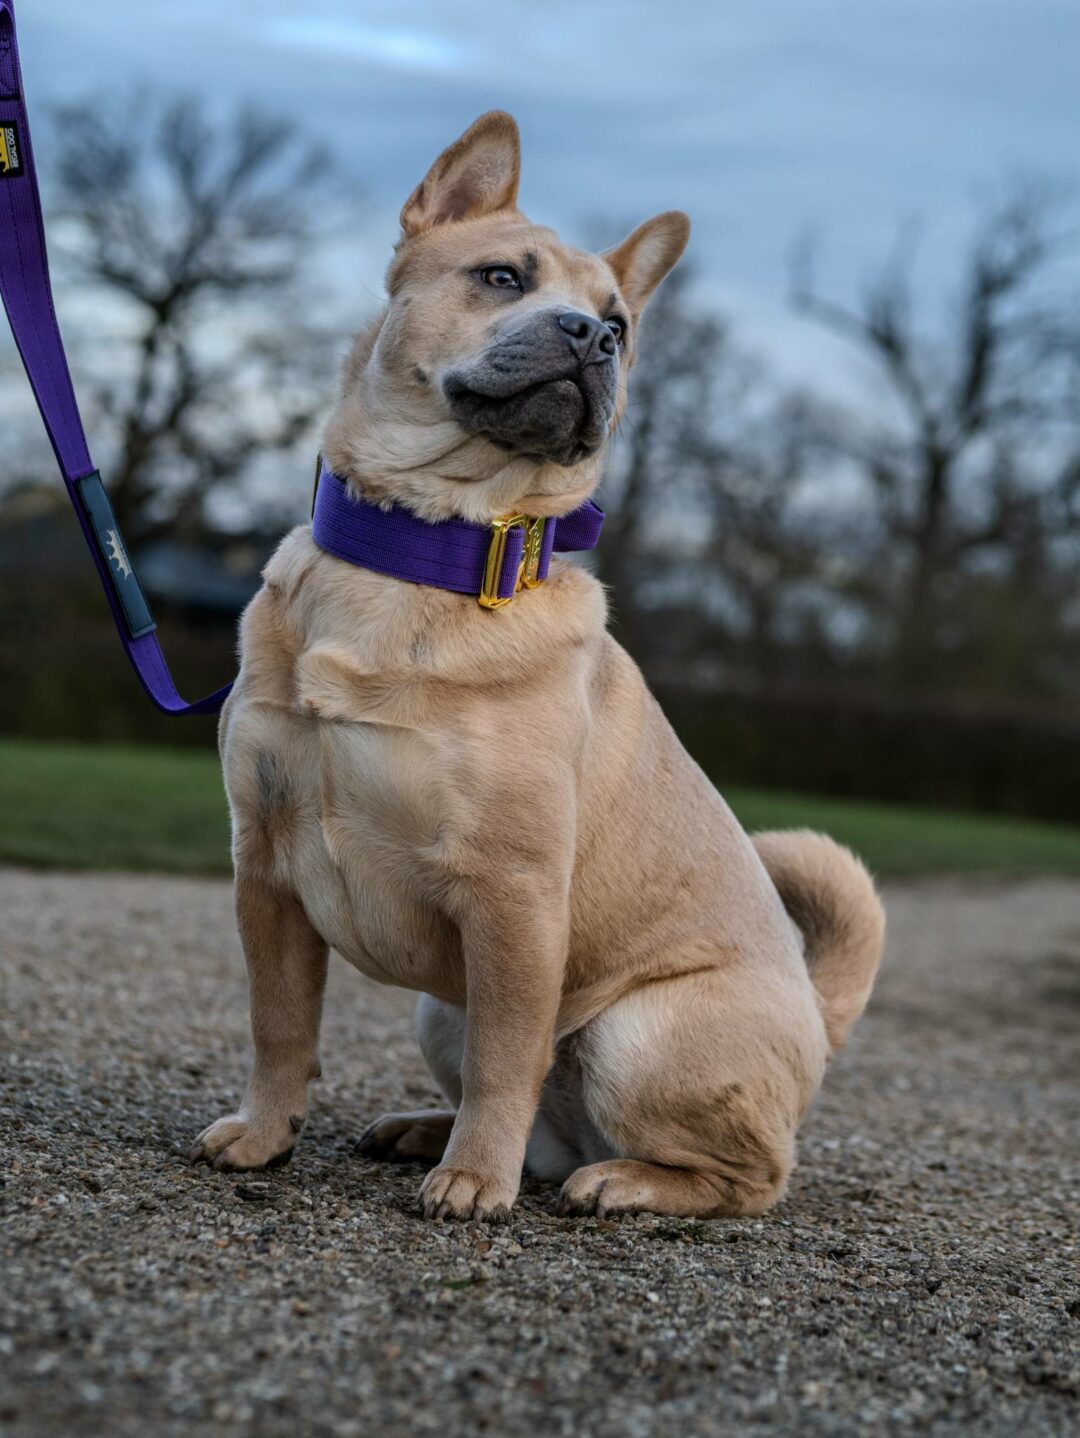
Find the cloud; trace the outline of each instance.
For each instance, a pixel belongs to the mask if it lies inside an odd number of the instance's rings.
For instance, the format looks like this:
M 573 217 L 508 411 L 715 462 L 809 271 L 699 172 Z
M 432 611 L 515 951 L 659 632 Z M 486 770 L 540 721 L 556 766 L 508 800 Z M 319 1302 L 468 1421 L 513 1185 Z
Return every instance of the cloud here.
M 451 70 L 460 67 L 466 53 L 462 45 L 432 31 L 419 28 L 390 27 L 319 16 L 271 18 L 262 28 L 271 41 L 292 50 L 297 48 L 337 59 L 351 57 L 406 70 Z

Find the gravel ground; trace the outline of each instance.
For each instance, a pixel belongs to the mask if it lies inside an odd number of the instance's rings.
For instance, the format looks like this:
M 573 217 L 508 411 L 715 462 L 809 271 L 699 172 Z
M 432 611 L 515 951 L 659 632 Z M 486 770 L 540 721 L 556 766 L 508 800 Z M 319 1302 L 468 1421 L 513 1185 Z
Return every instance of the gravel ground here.
M 890 950 L 876 998 L 803 1127 L 802 1159 L 784 1204 L 763 1220 L 709 1223 L 648 1219 L 556 1220 L 553 1188 L 529 1184 L 508 1228 L 423 1224 L 413 1212 L 417 1170 L 375 1166 L 354 1155 L 354 1139 L 380 1110 L 428 1103 L 433 1094 L 410 1033 L 411 999 L 335 966 L 311 1120 L 291 1168 L 265 1176 L 225 1176 L 187 1166 L 182 1154 L 201 1125 L 231 1108 L 244 1079 L 248 1047 L 244 977 L 224 883 L 1 871 L 4 1174 L 0 1322 L 0 1430 L 6 1435 L 399 1435 L 611 1435 L 955 1432 L 1010 1435 L 1075 1433 L 1078 1409 L 1075 1195 L 1068 1170 L 1076 1148 L 1076 1019 L 1080 1002 L 1080 886 L 1064 882 L 938 882 L 892 888 Z

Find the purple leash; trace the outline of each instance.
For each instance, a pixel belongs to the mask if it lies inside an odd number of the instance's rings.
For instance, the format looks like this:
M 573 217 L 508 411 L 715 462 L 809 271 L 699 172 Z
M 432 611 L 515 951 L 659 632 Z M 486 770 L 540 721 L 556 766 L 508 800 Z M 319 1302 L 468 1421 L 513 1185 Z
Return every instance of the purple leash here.
M 156 625 L 136 577 L 108 496 L 90 459 L 52 299 L 41 208 L 19 66 L 13 0 L 0 0 L 0 294 L 66 487 L 93 558 L 123 646 L 147 695 L 158 709 L 171 715 L 218 713 L 233 683 L 191 704 L 178 693 L 156 635 Z M 386 510 L 349 495 L 344 481 L 322 468 L 317 486 L 312 531 L 318 545 L 342 560 L 408 581 L 475 595 L 491 608 L 509 603 L 517 589 L 534 587 L 546 578 L 552 550 L 586 550 L 596 546 L 604 513 L 588 501 L 570 514 L 546 522 L 515 514 L 488 526 L 461 520 L 428 523 L 400 505 Z
M 123 647 L 152 703 L 168 714 L 207 714 L 219 711 L 231 688 L 231 683 L 195 703 L 187 703 L 177 691 L 156 635 L 155 623 L 137 580 L 105 490 L 91 460 L 72 385 L 52 298 L 41 208 L 19 66 L 13 0 L 0 0 L 0 289 L 10 325 L 69 494 L 99 574 Z

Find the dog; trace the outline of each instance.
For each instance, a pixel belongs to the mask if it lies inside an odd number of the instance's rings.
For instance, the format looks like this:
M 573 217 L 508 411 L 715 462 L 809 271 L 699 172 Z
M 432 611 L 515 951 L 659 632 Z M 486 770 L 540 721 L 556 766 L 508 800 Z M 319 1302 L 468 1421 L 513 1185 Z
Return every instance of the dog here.
M 220 744 L 232 820 L 236 908 L 249 974 L 255 1064 L 241 1107 L 200 1134 L 191 1156 L 222 1169 L 259 1169 L 288 1159 L 306 1118 L 308 1082 L 320 1074 L 317 1037 L 330 947 L 374 980 L 418 991 L 418 1040 L 447 1107 L 379 1117 L 358 1145 L 370 1156 L 427 1161 L 419 1208 L 428 1219 L 505 1220 L 524 1171 L 562 1185 L 558 1211 L 570 1216 L 638 1211 L 698 1217 L 760 1215 L 780 1198 L 793 1163 L 796 1131 L 827 1064 L 867 1002 L 883 948 L 884 914 L 867 871 L 846 849 L 811 831 L 747 835 L 672 731 L 632 660 L 607 632 L 604 589 L 582 566 L 554 560 L 546 581 L 493 612 L 469 597 L 341 562 L 299 527 L 283 540 L 241 622 L 241 673 L 221 717 Z M 683 213 L 661 213 L 600 256 L 571 248 L 517 210 L 520 138 L 510 115 L 485 114 L 440 156 L 404 205 L 383 314 L 354 343 L 324 441 L 324 461 L 363 501 L 431 521 L 565 516 L 592 494 L 624 404 L 643 308 L 689 240 Z

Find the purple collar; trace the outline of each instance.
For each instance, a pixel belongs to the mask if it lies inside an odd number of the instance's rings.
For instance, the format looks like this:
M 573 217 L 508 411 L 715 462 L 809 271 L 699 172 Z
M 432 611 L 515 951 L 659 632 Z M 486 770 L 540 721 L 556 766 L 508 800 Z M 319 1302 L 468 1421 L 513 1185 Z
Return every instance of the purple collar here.
M 402 505 L 386 509 L 351 495 L 344 480 L 322 465 L 317 483 L 312 518 L 312 537 L 321 548 L 343 561 L 406 581 L 476 596 L 483 607 L 496 608 L 509 603 L 519 589 L 539 587 L 547 576 L 552 551 L 584 551 L 596 547 L 604 517 L 603 511 L 589 500 L 567 515 L 541 520 L 519 514 L 507 515 L 487 525 L 460 519 L 427 522 Z

